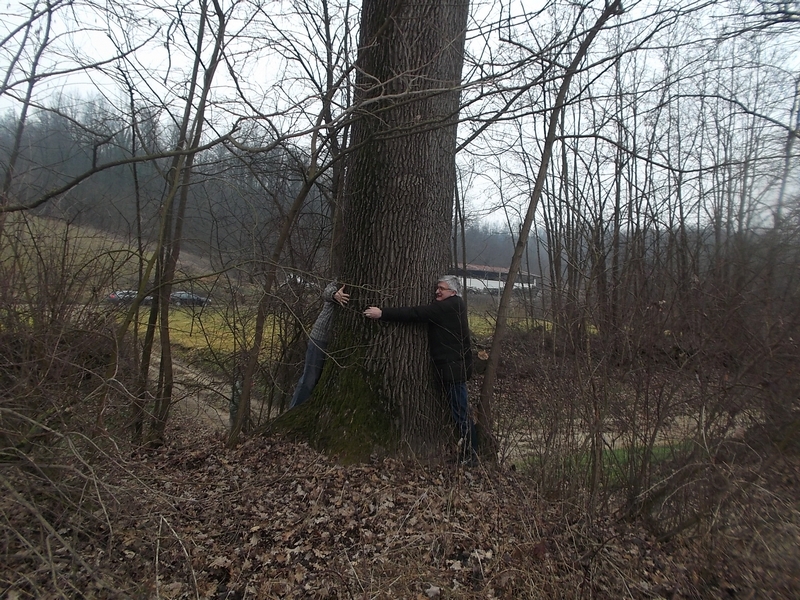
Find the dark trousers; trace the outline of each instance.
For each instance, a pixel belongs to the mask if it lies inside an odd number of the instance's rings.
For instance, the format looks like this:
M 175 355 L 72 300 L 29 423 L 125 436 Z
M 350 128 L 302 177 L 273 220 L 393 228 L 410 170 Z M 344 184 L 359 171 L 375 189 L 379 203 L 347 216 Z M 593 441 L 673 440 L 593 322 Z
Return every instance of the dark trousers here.
M 443 382 L 443 387 L 446 395 L 449 401 L 452 417 L 458 429 L 460 436 L 463 441 L 462 453 L 463 457 L 468 458 L 471 454 L 476 452 L 478 443 L 476 427 L 470 416 L 468 403 L 467 386 L 466 382 Z
M 327 342 L 321 342 L 310 338 L 306 354 L 303 373 L 297 385 L 291 402 L 289 408 L 293 408 L 302 404 L 309 398 L 314 388 L 319 380 L 325 363 Z

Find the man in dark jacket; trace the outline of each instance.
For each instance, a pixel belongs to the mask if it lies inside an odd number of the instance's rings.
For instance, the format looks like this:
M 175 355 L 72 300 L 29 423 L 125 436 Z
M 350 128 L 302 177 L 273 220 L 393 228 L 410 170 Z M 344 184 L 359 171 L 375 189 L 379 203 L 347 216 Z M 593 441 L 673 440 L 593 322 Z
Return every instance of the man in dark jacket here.
M 467 390 L 467 380 L 471 377 L 472 367 L 471 343 L 466 306 L 460 295 L 460 283 L 456 276 L 442 276 L 437 283 L 435 301 L 431 304 L 409 307 L 384 308 L 370 307 L 363 312 L 366 317 L 378 320 L 404 322 L 427 322 L 428 326 L 429 349 L 440 384 L 449 401 L 452 415 L 461 436 L 463 445 L 461 459 L 467 462 L 474 460 L 477 443 L 475 425 L 469 414 Z

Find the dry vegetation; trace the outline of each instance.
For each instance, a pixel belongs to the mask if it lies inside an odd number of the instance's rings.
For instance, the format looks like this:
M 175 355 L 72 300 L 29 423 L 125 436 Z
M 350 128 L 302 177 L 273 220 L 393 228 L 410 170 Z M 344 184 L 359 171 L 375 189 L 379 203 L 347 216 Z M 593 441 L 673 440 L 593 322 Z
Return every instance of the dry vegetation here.
M 605 484 L 603 494 L 592 493 L 582 469 L 545 470 L 549 445 L 524 451 L 522 424 L 549 414 L 547 406 L 563 399 L 554 370 L 532 340 L 522 337 L 509 346 L 499 390 L 505 442 L 500 466 L 484 463 L 468 470 L 446 461 L 434 464 L 376 458 L 368 464 L 344 465 L 305 446 L 278 439 L 254 438 L 231 450 L 225 448 L 222 424 L 208 419 L 197 404 L 184 404 L 172 417 L 166 445 L 154 451 L 132 448 L 109 430 L 123 431 L 126 399 L 119 393 L 107 408 L 109 432 L 88 436 L 92 411 L 92 375 L 85 378 L 81 403 L 63 406 L 51 397 L 50 408 L 59 408 L 62 420 L 37 424 L 6 404 L 3 408 L 2 593 L 4 598 L 298 598 L 619 598 L 796 597 L 800 589 L 797 541 L 800 531 L 797 457 L 751 439 L 721 446 L 715 458 L 699 466 L 683 490 L 673 490 L 696 521 L 673 532 L 664 531 L 666 500 L 660 509 L 632 516 L 623 485 Z M 714 513 L 698 509 L 712 497 Z M 540 368 L 531 368 L 531 353 L 538 353 Z M 672 472 L 673 464 L 665 460 L 662 472 Z M 509 415 L 518 415 L 513 429 Z M 554 485 L 556 471 L 564 478 Z
M 514 333 L 506 346 L 495 391 L 499 460 L 465 469 L 449 461 L 423 462 L 376 457 L 367 464 L 348 465 L 285 439 L 252 437 L 233 449 L 226 448 L 233 339 L 253 307 L 219 301 L 203 309 L 180 308 L 169 312 L 177 380 L 162 446 L 132 446 L 130 427 L 142 332 L 117 339 L 120 308 L 85 298 L 116 277 L 82 279 L 77 275 L 93 270 L 92 244 L 65 244 L 80 249 L 73 269 L 63 268 L 49 241 L 30 246 L 22 232 L 16 246 L 29 252 L 7 257 L 9 275 L 0 290 L 0 460 L 2 535 L 0 597 L 7 598 L 519 598 L 794 598 L 800 596 L 800 532 L 796 324 L 788 317 L 761 331 L 757 307 L 717 313 L 711 327 L 691 337 L 674 335 L 663 311 L 646 309 L 621 344 L 590 327 L 579 346 L 570 345 L 569 327 L 542 326 L 522 304 L 512 311 Z M 279 411 L 296 380 L 305 340 L 303 327 L 317 312 L 312 299 L 297 295 L 282 298 L 273 320 L 262 371 L 253 408 L 255 425 Z M 479 335 L 493 330 L 494 298 L 471 298 L 472 326 Z M 479 378 L 472 383 L 472 398 L 478 398 Z

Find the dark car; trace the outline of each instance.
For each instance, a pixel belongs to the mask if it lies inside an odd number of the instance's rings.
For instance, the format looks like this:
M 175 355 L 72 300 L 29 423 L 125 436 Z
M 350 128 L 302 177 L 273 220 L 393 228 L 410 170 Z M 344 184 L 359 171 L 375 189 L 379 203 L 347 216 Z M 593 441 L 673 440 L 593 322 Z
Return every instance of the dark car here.
M 118 290 L 110 293 L 107 298 L 108 301 L 115 304 L 132 304 L 139 293 L 135 290 Z M 141 305 L 148 305 L 152 303 L 152 296 L 145 296 L 142 301 Z
M 171 293 L 170 298 L 171 303 L 177 306 L 205 306 L 211 303 L 210 298 L 186 291 L 178 291 Z

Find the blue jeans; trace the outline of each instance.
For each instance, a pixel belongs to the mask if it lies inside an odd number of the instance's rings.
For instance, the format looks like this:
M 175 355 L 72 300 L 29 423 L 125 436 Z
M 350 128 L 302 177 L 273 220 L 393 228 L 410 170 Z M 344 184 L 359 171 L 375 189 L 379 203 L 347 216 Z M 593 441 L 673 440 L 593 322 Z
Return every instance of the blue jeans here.
M 325 363 L 327 342 L 322 342 L 310 338 L 305 359 L 304 369 L 300 379 L 296 387 L 292 400 L 289 407 L 291 409 L 304 403 L 310 396 L 314 388 L 319 380 Z
M 443 387 L 450 404 L 452 417 L 458 428 L 460 436 L 464 441 L 464 445 L 462 448 L 462 458 L 470 458 L 470 448 L 473 454 L 477 452 L 478 441 L 476 428 L 475 424 L 470 417 L 468 404 L 467 387 L 466 382 L 443 382 Z

